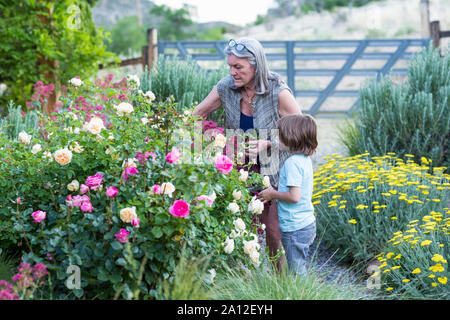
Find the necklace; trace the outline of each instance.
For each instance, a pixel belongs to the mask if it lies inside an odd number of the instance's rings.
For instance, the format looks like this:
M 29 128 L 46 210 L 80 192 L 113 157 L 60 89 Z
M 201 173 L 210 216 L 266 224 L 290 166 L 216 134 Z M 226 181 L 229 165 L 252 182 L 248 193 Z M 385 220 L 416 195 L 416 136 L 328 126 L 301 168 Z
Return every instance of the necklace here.
M 253 94 L 253 96 L 251 97 L 249 96 L 245 88 L 244 89 L 246 97 L 247 95 L 248 100 L 248 104 L 249 104 L 254 108 L 256 107 L 253 104 L 253 100 L 256 94 L 257 93 Z

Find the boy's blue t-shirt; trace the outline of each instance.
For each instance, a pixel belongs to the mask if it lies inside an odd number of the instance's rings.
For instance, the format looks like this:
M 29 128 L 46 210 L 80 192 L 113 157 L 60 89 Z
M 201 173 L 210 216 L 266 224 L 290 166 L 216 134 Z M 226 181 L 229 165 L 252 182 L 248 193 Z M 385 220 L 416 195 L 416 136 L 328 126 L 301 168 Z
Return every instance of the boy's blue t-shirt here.
M 278 212 L 280 228 L 282 232 L 290 232 L 302 229 L 315 221 L 314 212 L 314 208 L 312 204 L 313 180 L 313 172 L 312 163 L 310 157 L 302 154 L 294 154 L 287 159 L 280 171 L 278 191 L 283 192 L 289 192 L 289 186 L 299 187 L 301 191 L 301 197 L 298 203 L 289 203 L 278 200 Z

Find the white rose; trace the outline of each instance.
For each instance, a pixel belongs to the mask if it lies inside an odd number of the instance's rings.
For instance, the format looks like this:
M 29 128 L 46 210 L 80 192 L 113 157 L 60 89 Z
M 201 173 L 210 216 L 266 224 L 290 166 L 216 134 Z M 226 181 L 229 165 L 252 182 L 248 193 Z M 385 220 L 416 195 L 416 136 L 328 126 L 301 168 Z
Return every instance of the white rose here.
M 224 148 L 226 144 L 226 137 L 220 133 L 215 136 L 214 146 L 217 147 Z
M 229 209 L 232 213 L 236 213 L 240 211 L 239 205 L 237 203 L 233 202 L 231 202 L 228 206 L 228 211 Z
M 243 241 L 244 245 L 244 253 L 251 255 L 249 254 L 251 254 L 258 248 L 259 244 L 255 241 L 248 241 L 245 240 Z
M 127 75 L 127 82 L 129 82 L 132 87 L 136 87 L 136 88 L 140 86 L 140 81 L 138 76 L 136 75 Z
M 152 91 L 148 91 L 142 95 L 144 96 L 144 97 L 151 102 L 155 100 L 156 98 L 153 92 Z
M 210 196 L 209 194 L 209 198 L 214 202 L 216 198 L 216 194 L 214 190 L 211 194 Z
M 77 78 L 71 78 L 73 79 L 69 80 L 69 83 L 74 86 L 77 87 L 81 86 L 83 83 L 83 81 L 81 79 Z
M 33 146 L 31 150 L 31 153 L 35 154 L 42 150 L 41 146 L 40 144 L 37 144 L 33 145 Z
M 233 252 L 234 248 L 234 240 L 232 239 L 227 238 L 225 242 L 225 245 L 224 249 L 225 253 L 230 254 Z
M 264 208 L 264 204 L 258 199 L 254 196 L 248 206 L 248 210 L 252 213 L 256 214 L 260 214 L 263 212 Z
M 236 229 L 236 230 L 241 231 L 245 230 L 245 222 L 240 218 L 239 218 L 235 220 L 234 219 L 233 223 Z
M 123 102 L 118 105 L 114 107 L 117 111 L 119 116 L 123 116 L 126 115 L 131 114 L 134 110 L 133 106 L 129 103 L 125 102 Z
M 77 191 L 79 188 L 79 182 L 77 180 L 73 180 L 72 182 L 67 185 L 68 190 L 72 192 Z
M 105 127 L 102 119 L 94 116 L 90 120 L 87 124 L 85 128 L 85 130 L 93 134 L 99 134 L 103 128 L 104 130 L 105 128 Z
M 32 136 L 27 134 L 25 131 L 21 131 L 18 136 L 18 139 L 22 144 L 29 145 L 31 141 Z
M 265 188 L 267 188 L 271 187 L 270 179 L 269 176 L 264 176 L 263 180 L 263 184 Z
M 242 192 L 240 191 L 234 190 L 232 193 L 233 196 L 235 200 L 240 200 L 242 196 Z
M 6 90 L 7 88 L 7 85 L 3 83 L 1 83 L 0 86 L 0 95 L 1 97 Z
M 169 195 L 171 197 L 173 192 L 177 189 L 175 187 L 172 183 L 168 182 L 167 183 L 163 183 L 161 186 L 161 191 L 162 189 L 163 193 Z
M 78 128 L 75 128 L 73 132 L 76 134 L 79 134 L 80 132 L 80 128 L 76 127 Z
M 252 262 L 258 265 L 259 265 L 260 261 L 259 262 L 260 254 L 257 250 L 253 250 L 249 255 Z
M 142 118 L 141 119 L 141 123 L 145 125 L 148 123 L 148 118 L 144 117 Z
M 245 169 L 240 169 L 240 172 L 239 170 L 240 175 L 239 180 L 243 182 L 247 181 L 248 177 L 248 171 L 243 170 Z

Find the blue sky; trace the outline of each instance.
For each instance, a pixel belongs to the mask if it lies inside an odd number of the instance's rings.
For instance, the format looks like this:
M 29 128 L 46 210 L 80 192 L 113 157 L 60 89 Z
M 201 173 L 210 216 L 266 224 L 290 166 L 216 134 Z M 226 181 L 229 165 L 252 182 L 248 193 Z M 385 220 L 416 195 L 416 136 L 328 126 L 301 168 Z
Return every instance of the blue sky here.
M 254 22 L 258 14 L 265 14 L 270 7 L 274 7 L 274 0 L 151 0 L 155 3 L 159 5 L 163 4 L 175 8 L 180 8 L 185 3 L 197 7 L 197 12 L 190 14 L 194 21 L 198 22 L 223 21 L 243 26 L 247 23 Z

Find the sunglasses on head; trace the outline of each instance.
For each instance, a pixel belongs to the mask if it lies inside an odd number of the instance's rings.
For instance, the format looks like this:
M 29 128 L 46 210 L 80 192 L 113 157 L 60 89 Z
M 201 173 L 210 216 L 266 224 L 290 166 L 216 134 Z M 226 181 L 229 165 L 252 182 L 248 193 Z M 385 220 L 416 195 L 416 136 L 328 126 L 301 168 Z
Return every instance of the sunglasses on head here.
M 233 39 L 229 40 L 228 46 L 231 50 L 231 48 L 235 48 L 238 52 L 243 52 L 241 51 L 246 50 L 253 54 L 253 52 L 247 48 L 244 44 L 238 43 L 234 40 Z

